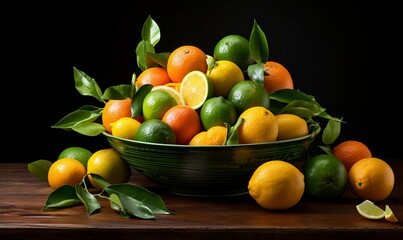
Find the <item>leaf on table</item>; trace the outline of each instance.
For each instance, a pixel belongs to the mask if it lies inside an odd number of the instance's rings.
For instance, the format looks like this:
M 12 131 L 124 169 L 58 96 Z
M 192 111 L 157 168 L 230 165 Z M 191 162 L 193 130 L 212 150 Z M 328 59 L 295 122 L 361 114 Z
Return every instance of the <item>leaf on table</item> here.
M 69 185 L 65 185 L 56 189 L 51 193 L 50 193 L 48 197 L 45 205 L 44 210 L 51 208 L 62 208 L 71 206 L 76 204 L 81 203 L 81 202 L 76 193 L 75 187 Z
M 116 194 L 112 194 L 109 196 L 110 206 L 111 208 L 119 212 L 120 215 L 125 218 L 130 218 L 130 214 L 127 214 L 119 198 Z
M 28 169 L 30 173 L 42 180 L 43 180 L 47 181 L 48 177 L 48 173 L 49 169 L 52 164 L 52 162 L 47 160 L 42 159 L 29 163 L 28 165 Z
M 83 182 L 76 184 L 75 189 L 77 196 L 81 202 L 85 205 L 87 212 L 88 215 L 90 215 L 101 208 L 101 206 L 99 202 L 96 198 L 95 196 L 88 192 L 87 188 L 84 188 L 82 183 Z

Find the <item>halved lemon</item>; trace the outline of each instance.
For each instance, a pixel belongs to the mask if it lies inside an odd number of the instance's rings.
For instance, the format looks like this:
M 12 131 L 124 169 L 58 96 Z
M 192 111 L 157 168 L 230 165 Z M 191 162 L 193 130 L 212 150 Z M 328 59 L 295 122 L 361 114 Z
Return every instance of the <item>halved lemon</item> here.
M 159 89 L 164 91 L 168 93 L 175 98 L 176 101 L 178 105 L 185 105 L 185 103 L 184 99 L 180 93 L 178 91 L 171 87 L 164 85 L 158 85 L 160 86 L 155 86 L 150 90 L 153 91 L 154 91 Z
M 369 200 L 366 200 L 364 201 L 358 205 L 356 205 L 356 208 L 359 214 L 364 217 L 368 219 L 380 219 L 385 217 L 385 211 L 381 208 L 373 203 L 373 202 Z
M 208 99 L 213 96 L 213 85 L 211 81 L 204 72 L 199 71 L 195 70 L 188 73 L 183 79 L 181 83 L 180 89 L 180 93 L 184 99 L 186 105 L 190 106 L 194 109 L 199 109 L 204 103 Z
M 385 219 L 390 222 L 398 222 L 398 221 L 397 217 L 396 217 L 391 209 L 387 204 L 385 207 Z

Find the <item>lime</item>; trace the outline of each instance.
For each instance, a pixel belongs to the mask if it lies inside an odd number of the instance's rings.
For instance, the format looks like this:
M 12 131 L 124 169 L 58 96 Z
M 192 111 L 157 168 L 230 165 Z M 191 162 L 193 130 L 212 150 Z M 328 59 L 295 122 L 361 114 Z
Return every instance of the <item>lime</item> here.
M 387 204 L 385 207 L 385 219 L 390 222 L 398 222 L 398 219 L 397 218 L 391 209 Z
M 176 137 L 174 132 L 172 128 L 165 122 L 159 119 L 150 119 L 145 121 L 144 121 L 137 130 L 137 132 L 134 138 L 134 140 L 147 142 L 158 143 L 174 144 L 176 141 Z
M 346 191 L 348 184 L 348 175 L 346 169 L 341 161 L 332 155 L 328 154 L 320 154 L 312 157 L 307 160 L 303 166 L 302 172 L 304 173 L 306 186 L 305 190 L 308 195 L 316 198 L 327 199 L 333 199 L 339 197 Z
M 368 200 L 364 200 L 363 202 L 355 206 L 359 214 L 364 217 L 368 219 L 380 219 L 385 217 L 385 211 L 378 206 L 373 203 L 372 201 Z
M 227 99 L 228 93 L 233 86 L 239 82 L 244 81 L 244 76 L 242 71 L 235 63 L 228 60 L 219 60 L 210 65 L 208 70 L 207 75 L 212 82 L 214 91 L 214 96 L 222 96 Z
M 65 149 L 60 153 L 57 159 L 68 158 L 76 159 L 77 160 L 83 164 L 86 169 L 87 167 L 87 163 L 89 158 L 90 158 L 93 153 L 89 150 L 83 147 L 76 146 L 72 146 Z
M 232 103 L 227 100 L 224 97 L 221 96 L 217 97 L 213 97 L 207 100 L 203 105 L 200 111 L 200 116 L 202 124 L 204 129 L 207 130 L 214 126 L 225 126 L 225 123 L 227 123 L 231 126 L 235 125 L 238 117 L 236 110 Z
M 269 95 L 263 86 L 257 82 L 250 80 L 246 80 L 236 84 L 236 85 L 232 87 L 228 95 L 227 99 L 234 105 L 236 109 L 238 114 L 240 114 L 247 109 L 256 106 L 260 106 L 264 107 L 268 109 L 270 101 Z
M 180 89 L 180 93 L 184 99 L 185 105 L 191 106 L 194 109 L 199 109 L 204 103 L 208 99 L 213 96 L 213 85 L 211 81 L 204 72 L 198 71 L 199 70 L 194 70 L 185 75 L 181 83 Z
M 145 96 L 142 107 L 144 119 L 146 120 L 151 119 L 162 119 L 163 116 L 168 109 L 178 104 L 175 98 L 169 93 L 164 90 L 158 89 L 157 90 L 151 91 Z
M 219 40 L 215 46 L 213 56 L 217 60 L 228 60 L 233 62 L 239 66 L 242 71 L 246 70 L 248 66 L 254 63 L 254 61 L 250 53 L 249 46 L 249 42 L 245 37 L 238 35 L 234 34 L 232 35 L 228 35 Z

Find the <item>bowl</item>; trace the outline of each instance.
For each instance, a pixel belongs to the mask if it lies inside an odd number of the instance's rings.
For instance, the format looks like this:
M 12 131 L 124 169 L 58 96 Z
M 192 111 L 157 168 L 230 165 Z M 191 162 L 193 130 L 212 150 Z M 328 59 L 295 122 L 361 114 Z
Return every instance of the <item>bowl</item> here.
M 318 131 L 312 131 L 313 133 L 303 137 L 287 140 L 254 144 L 246 144 L 215 146 L 194 146 L 170 144 L 165 144 L 144 142 L 117 137 L 105 132 L 102 133 L 107 139 L 111 146 L 118 151 L 122 158 L 141 174 L 164 187 L 170 192 L 177 195 L 201 197 L 221 197 L 242 195 L 248 193 L 248 183 L 252 175 L 256 168 L 265 162 L 272 160 L 283 160 L 292 163 L 299 160 L 306 160 L 308 151 Z

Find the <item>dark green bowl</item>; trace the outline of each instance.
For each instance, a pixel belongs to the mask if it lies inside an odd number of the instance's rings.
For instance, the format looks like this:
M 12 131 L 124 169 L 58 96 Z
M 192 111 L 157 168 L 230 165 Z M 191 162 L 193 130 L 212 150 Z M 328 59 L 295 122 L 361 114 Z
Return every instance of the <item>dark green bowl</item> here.
M 246 144 L 223 146 L 194 146 L 152 143 L 143 142 L 116 137 L 104 132 L 104 134 L 111 145 L 115 149 L 120 153 L 121 157 L 139 172 L 153 181 L 165 187 L 170 192 L 177 195 L 210 197 L 242 195 L 248 193 L 247 187 L 249 180 L 256 168 L 265 162 L 272 160 L 284 160 L 288 162 L 293 163 L 298 160 L 306 160 L 308 150 L 317 134 L 312 134 L 299 138 L 266 143 L 252 144 Z

